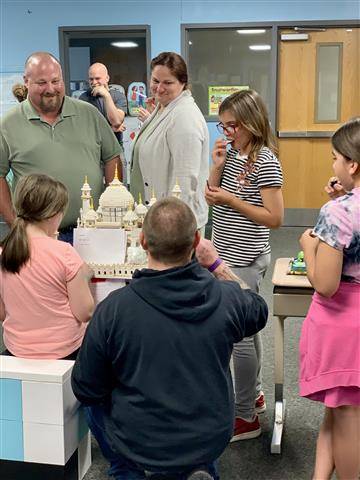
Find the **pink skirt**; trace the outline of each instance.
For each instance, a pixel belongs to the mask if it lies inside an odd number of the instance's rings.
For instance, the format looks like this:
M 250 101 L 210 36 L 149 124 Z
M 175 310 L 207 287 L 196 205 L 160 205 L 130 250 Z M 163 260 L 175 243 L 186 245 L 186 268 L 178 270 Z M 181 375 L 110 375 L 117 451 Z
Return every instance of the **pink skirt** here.
M 360 284 L 341 282 L 338 290 L 334 296 L 329 299 L 315 293 L 308 314 L 303 323 L 300 341 L 300 373 L 299 383 L 300 395 L 314 400 L 323 402 L 327 407 L 335 407 L 343 405 L 360 405 Z

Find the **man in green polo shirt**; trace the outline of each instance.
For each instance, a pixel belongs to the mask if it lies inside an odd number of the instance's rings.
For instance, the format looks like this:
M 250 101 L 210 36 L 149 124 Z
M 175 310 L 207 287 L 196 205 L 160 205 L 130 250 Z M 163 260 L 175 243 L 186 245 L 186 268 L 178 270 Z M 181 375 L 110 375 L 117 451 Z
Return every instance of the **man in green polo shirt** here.
M 14 176 L 14 187 L 21 176 L 35 172 L 48 174 L 61 181 L 68 187 L 70 200 L 68 210 L 62 222 L 60 232 L 66 236 L 76 224 L 81 204 L 81 189 L 86 175 L 92 190 L 95 206 L 104 188 L 104 182 L 109 183 L 114 177 L 115 165 L 120 162 L 118 142 L 108 123 L 94 106 L 66 96 L 60 63 L 51 54 L 44 52 L 36 52 L 28 58 L 25 65 L 24 82 L 28 89 L 28 98 L 6 114 L 1 121 L 0 140 L 0 213 L 8 224 L 11 224 L 15 216 L 11 201 L 11 194 L 5 177 L 11 169 Z

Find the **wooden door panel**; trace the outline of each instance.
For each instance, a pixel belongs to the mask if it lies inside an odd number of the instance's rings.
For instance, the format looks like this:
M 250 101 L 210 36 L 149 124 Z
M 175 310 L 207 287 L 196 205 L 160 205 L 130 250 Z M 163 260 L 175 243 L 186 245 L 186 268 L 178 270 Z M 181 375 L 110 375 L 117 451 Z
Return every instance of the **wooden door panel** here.
M 327 195 L 323 189 L 332 173 L 332 151 L 330 139 L 296 139 L 287 138 L 281 140 L 279 151 L 279 158 L 283 167 L 284 177 L 284 187 L 283 189 L 286 208 L 320 208 L 328 199 Z
M 331 138 L 295 138 L 299 132 L 333 132 L 343 123 L 353 116 L 360 114 L 360 29 L 336 28 L 318 32 L 310 31 L 308 41 L 279 41 L 278 125 L 277 129 L 280 133 L 279 144 L 279 157 L 283 166 L 284 176 L 284 199 L 286 208 L 320 208 L 328 199 L 323 189 L 332 173 L 331 154 Z M 342 43 L 341 105 L 340 119 L 339 123 L 315 123 L 316 61 L 316 51 L 318 43 Z M 283 138 L 284 132 L 294 136 L 292 138 Z M 294 33 L 293 30 L 282 30 L 282 33 Z
M 312 80 L 315 71 L 314 62 L 310 62 L 312 50 L 306 42 L 288 42 L 290 44 L 280 43 L 280 76 L 279 97 L 280 99 L 278 111 L 278 131 L 307 131 L 308 122 L 309 98 L 313 95 L 314 87 Z
M 310 40 L 304 41 L 280 42 L 280 68 L 279 72 L 280 78 L 279 90 L 278 131 L 292 131 L 297 130 L 301 131 L 314 130 L 321 131 L 328 130 L 332 131 L 338 128 L 339 124 L 343 123 L 353 116 L 360 113 L 360 29 L 353 29 L 349 32 L 345 29 L 331 29 L 324 32 L 309 32 Z M 343 49 L 341 103 L 341 117 L 339 123 L 315 123 L 315 93 L 316 71 L 316 47 L 318 43 L 343 43 Z

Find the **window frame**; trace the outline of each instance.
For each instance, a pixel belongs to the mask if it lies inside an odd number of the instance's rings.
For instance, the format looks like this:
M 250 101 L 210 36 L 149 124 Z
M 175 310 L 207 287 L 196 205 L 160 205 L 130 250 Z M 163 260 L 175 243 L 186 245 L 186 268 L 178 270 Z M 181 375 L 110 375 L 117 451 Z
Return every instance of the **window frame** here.
M 299 21 L 259 22 L 242 22 L 220 23 L 191 23 L 181 24 L 181 53 L 188 65 L 189 58 L 189 37 L 188 32 L 192 30 L 225 29 L 247 29 L 266 28 L 271 29 L 271 64 L 270 79 L 271 83 L 270 87 L 269 116 L 273 131 L 277 133 L 278 119 L 277 111 L 278 99 L 278 92 L 277 85 L 278 79 L 279 55 L 278 50 L 280 33 L 282 29 L 297 27 L 307 29 L 317 29 L 329 27 L 348 28 L 359 28 L 358 20 L 354 19 L 350 20 L 321 20 Z M 219 122 L 219 116 L 203 116 L 207 122 Z
M 314 102 L 315 100 L 314 111 L 314 124 L 338 123 L 341 115 L 342 99 L 343 68 L 342 64 L 343 58 L 343 42 L 320 42 L 316 44 L 316 56 L 315 79 L 315 95 Z M 320 80 L 320 64 L 319 66 L 320 58 L 320 53 L 321 47 L 339 47 L 338 56 L 338 71 L 337 100 L 336 108 L 337 106 L 336 118 L 326 120 L 322 119 L 319 119 L 319 102 Z
M 66 94 L 69 95 L 70 89 L 70 67 L 69 54 L 70 40 L 73 39 L 79 38 L 79 34 L 85 37 L 90 37 L 92 33 L 99 33 L 113 35 L 117 32 L 125 33 L 128 32 L 141 31 L 145 33 L 146 53 L 146 69 L 147 87 L 149 87 L 151 51 L 151 27 L 147 24 L 142 25 L 120 25 L 86 26 L 62 26 L 58 27 L 59 45 L 59 50 L 60 62 L 62 66 Z

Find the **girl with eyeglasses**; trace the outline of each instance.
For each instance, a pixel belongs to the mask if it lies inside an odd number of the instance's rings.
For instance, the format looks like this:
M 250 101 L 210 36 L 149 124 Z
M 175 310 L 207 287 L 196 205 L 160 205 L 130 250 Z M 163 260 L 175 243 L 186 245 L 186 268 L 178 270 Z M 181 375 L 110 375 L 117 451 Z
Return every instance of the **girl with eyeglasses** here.
M 252 290 L 258 292 L 260 283 L 270 263 L 270 253 L 269 234 L 270 228 L 279 228 L 283 222 L 282 172 L 280 164 L 276 156 L 277 151 L 274 136 L 271 130 L 266 107 L 258 93 L 253 90 L 242 90 L 231 95 L 222 102 L 219 109 L 220 124 L 216 125 L 225 138 L 219 138 L 215 143 L 212 153 L 213 164 L 209 175 L 209 185 L 204 192 L 208 204 L 213 206 L 213 242 L 220 256 L 232 269 L 235 274 L 247 283 Z M 235 409 L 236 417 L 233 441 L 254 438 L 261 434 L 261 428 L 257 414 L 266 410 L 264 395 L 261 389 L 261 362 L 262 348 L 260 334 L 253 337 L 246 338 L 234 346 L 233 356 L 235 379 Z

